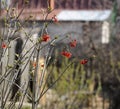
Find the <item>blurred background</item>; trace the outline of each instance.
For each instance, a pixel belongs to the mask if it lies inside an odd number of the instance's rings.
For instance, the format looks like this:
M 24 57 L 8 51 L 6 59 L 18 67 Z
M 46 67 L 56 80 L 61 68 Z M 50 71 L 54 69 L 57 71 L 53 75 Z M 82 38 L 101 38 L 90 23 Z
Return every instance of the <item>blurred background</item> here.
M 57 37 L 55 36 L 62 38 L 66 36 L 70 36 L 70 38 L 66 38 L 65 40 L 61 40 L 56 43 L 56 50 L 54 50 L 51 56 L 51 60 L 47 69 L 48 72 L 52 72 L 47 83 L 48 88 L 56 79 L 63 70 L 72 60 L 77 59 L 79 60 L 84 59 L 89 59 L 88 63 L 84 65 L 78 64 L 77 62 L 72 65 L 71 66 L 60 79 L 44 96 L 40 101 L 41 109 L 102 109 L 120 109 L 120 44 L 120 29 L 119 31 L 120 25 L 120 0 L 29 0 L 28 6 L 24 5 L 24 0 L 4 0 L 0 0 L 0 31 L 4 30 L 4 24 L 3 20 L 5 13 L 5 9 L 10 6 L 14 7 L 14 4 L 16 4 L 16 13 L 18 14 L 24 7 L 24 10 L 19 17 L 20 22 L 24 24 L 24 28 L 26 32 L 30 32 L 32 28 L 32 33 L 33 39 L 40 36 L 39 35 L 44 22 L 43 12 L 48 9 L 48 5 L 53 11 L 47 16 L 47 22 L 51 22 L 52 17 L 55 15 L 58 20 L 58 23 L 49 23 L 47 30 L 49 34 L 52 38 Z M 64 46 L 72 52 L 72 58 L 67 59 L 58 54 L 63 50 Z M 70 49 L 69 46 L 66 46 L 70 41 L 75 39 L 77 40 L 77 45 L 74 49 Z M 25 35 L 21 32 L 13 37 L 21 36 L 23 41 L 25 39 Z M 21 78 L 21 83 L 22 85 L 23 78 L 29 75 L 26 72 Z M 45 48 L 42 55 L 45 55 L 47 49 Z M 24 71 L 29 73 L 29 67 Z M 31 19 L 26 19 L 30 16 L 34 16 Z M 25 102 L 30 102 L 28 98 Z M 5 1 L 6 5 L 1 4 Z M 28 41 L 28 49 L 30 43 Z M 27 20 L 26 24 L 23 23 Z M 12 51 L 16 51 L 12 49 Z M 35 26 L 32 25 L 35 24 Z M 12 45 L 15 46 L 15 44 Z

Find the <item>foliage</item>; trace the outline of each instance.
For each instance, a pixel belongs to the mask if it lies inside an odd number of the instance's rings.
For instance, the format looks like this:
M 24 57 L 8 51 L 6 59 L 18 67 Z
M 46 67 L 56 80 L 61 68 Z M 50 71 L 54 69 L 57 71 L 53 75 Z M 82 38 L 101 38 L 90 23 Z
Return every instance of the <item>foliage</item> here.
M 91 73 L 90 77 L 87 77 L 87 73 L 85 69 L 89 66 L 86 65 L 78 64 L 79 63 L 75 61 L 78 59 L 74 59 L 74 58 L 70 60 L 69 59 L 58 56 L 60 58 L 58 59 L 57 59 L 56 63 L 52 63 L 52 61 L 49 65 L 48 70 L 49 71 L 53 72 L 51 76 L 50 77 L 50 81 L 48 81 L 48 88 L 49 86 L 49 85 L 61 75 L 61 71 L 62 73 L 64 68 L 65 70 L 65 67 L 67 64 L 68 66 L 71 61 L 73 62 L 64 74 L 60 79 L 54 86 L 52 89 L 55 90 L 59 97 L 60 102 L 59 100 L 58 104 L 61 103 L 63 103 L 63 107 L 61 108 L 72 109 L 78 109 L 80 106 L 83 107 L 88 105 L 90 101 L 89 100 L 93 95 L 94 97 L 94 88 L 95 72 L 91 72 Z M 99 87 L 98 87 L 96 91 L 96 92 L 100 92 L 101 91 Z

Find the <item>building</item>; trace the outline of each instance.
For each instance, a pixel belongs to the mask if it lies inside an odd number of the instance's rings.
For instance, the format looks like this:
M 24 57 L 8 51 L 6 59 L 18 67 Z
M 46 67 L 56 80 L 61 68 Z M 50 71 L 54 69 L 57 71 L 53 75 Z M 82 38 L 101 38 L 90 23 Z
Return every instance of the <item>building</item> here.
M 82 37 L 83 35 L 85 36 L 84 32 L 87 31 L 82 29 L 85 28 L 86 24 L 88 25 L 88 21 L 93 27 L 94 24 L 94 28 L 93 29 L 97 34 L 98 32 L 94 30 L 95 27 L 94 23 L 96 23 L 98 29 L 98 24 L 101 28 L 101 32 L 100 34 L 99 32 L 99 36 L 103 36 L 98 38 L 100 43 L 101 42 L 104 43 L 108 43 L 109 41 L 109 35 L 105 36 L 105 34 L 109 34 L 109 29 L 107 29 L 106 33 L 103 28 L 109 28 L 109 23 L 108 25 L 107 22 L 106 22 L 111 14 L 112 5 L 112 1 L 108 0 L 103 0 L 99 1 L 93 0 L 59 0 L 59 2 L 55 0 L 48 0 L 48 3 L 47 0 L 41 1 L 43 0 L 33 0 L 35 1 L 30 0 L 29 4 L 25 9 L 20 17 L 21 21 L 22 20 L 29 17 L 30 15 L 34 16 L 32 20 L 33 21 L 37 21 L 38 23 L 44 21 L 44 16 L 43 16 L 41 11 L 46 10 L 47 8 L 47 4 L 52 8 L 50 9 L 55 9 L 48 15 L 47 20 L 50 21 L 55 14 L 58 20 L 59 20 L 60 24 L 57 28 L 52 24 L 48 26 L 48 30 L 50 34 L 50 35 L 55 36 L 57 31 L 58 36 L 59 35 L 64 35 L 69 33 L 72 34 L 72 32 L 75 34 L 78 39 L 78 41 L 82 41 L 79 43 L 83 43 L 84 41 L 80 39 L 79 35 L 80 36 Z M 18 2 L 18 8 L 19 10 L 22 9 L 23 5 L 24 5 L 23 0 Z M 65 29 L 63 31 L 62 29 L 64 25 Z M 91 33 L 93 33 L 89 31 L 89 35 Z M 98 35 L 98 34 L 96 35 L 97 37 Z M 105 24 L 104 22 L 105 20 Z M 62 34 L 61 32 L 62 30 Z M 83 32 L 81 31 L 85 31 Z M 42 9 L 44 10 L 41 10 Z M 55 31 L 52 31 L 53 30 Z

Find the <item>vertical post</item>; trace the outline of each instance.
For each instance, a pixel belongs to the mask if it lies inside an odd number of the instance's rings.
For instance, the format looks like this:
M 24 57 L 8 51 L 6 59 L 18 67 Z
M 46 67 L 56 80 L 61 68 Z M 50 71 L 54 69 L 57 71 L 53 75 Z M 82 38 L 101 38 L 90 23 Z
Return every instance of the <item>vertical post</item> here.
M 84 0 L 81 0 L 81 3 L 80 8 L 82 8 L 83 10 L 84 6 Z
M 77 3 L 77 1 L 75 0 L 73 0 L 73 7 L 74 9 L 78 8 Z
M 55 7 L 54 0 L 49 0 L 51 9 L 54 9 Z
M 93 1 L 89 0 L 88 3 L 88 9 L 92 8 L 91 7 L 91 2 Z

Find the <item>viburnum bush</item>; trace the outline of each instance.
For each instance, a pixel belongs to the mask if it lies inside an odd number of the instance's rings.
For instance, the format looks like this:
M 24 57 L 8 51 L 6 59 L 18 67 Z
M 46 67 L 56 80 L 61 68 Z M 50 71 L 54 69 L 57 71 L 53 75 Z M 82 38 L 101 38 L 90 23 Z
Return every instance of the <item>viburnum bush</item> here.
M 29 3 L 29 1 L 25 1 L 24 4 L 23 8 L 18 14 L 17 11 L 16 12 L 17 8 L 16 9 L 17 2 L 9 7 L 6 7 L 6 5 L 4 1 L 2 3 L 5 7 L 5 9 L 0 11 L 4 11 L 4 15 L 1 19 L 3 26 L 0 27 L 0 80 L 0 108 L 3 109 L 7 108 L 10 109 L 20 109 L 23 107 L 23 103 L 25 100 L 26 95 L 32 103 L 32 109 L 37 109 L 40 100 L 45 93 L 60 79 L 72 64 L 76 63 L 82 65 L 84 65 L 88 63 L 90 58 L 81 59 L 77 58 L 76 59 L 72 54 L 71 49 L 74 49 L 77 45 L 77 40 L 73 38 L 73 39 L 69 40 L 69 44 L 68 42 L 59 52 L 59 49 L 57 53 L 58 57 L 59 55 L 70 60 L 68 65 L 67 63 L 60 73 L 61 74 L 57 76 L 53 82 L 46 87 L 49 80 L 50 75 L 52 75 L 52 72 L 48 70 L 47 69 L 53 55 L 53 51 L 58 48 L 56 46 L 58 42 L 62 42 L 64 39 L 68 39 L 70 36 L 69 34 L 61 39 L 59 36 L 55 36 L 54 38 L 50 36 L 48 31 L 47 30 L 48 25 L 51 23 L 60 23 L 57 18 L 55 14 L 49 22 L 47 19 L 48 15 L 53 11 L 48 5 L 48 9 L 43 12 L 44 19 L 44 22 L 39 34 L 39 35 L 36 39 L 32 39 L 32 30 L 34 29 L 33 27 L 31 31 L 27 32 L 26 33 L 24 25 L 28 23 L 32 16 L 30 16 L 23 22 L 19 19 L 24 9 Z M 25 83 L 20 84 L 20 79 L 24 73 L 28 73 L 24 71 L 29 64 L 30 66 L 30 70 L 28 74 L 28 77 L 30 77 L 30 81 L 29 79 L 24 82 Z M 14 40 L 17 44 L 15 48 L 15 53 L 12 53 L 10 51 L 12 47 L 14 48 L 11 44 Z M 56 58 L 55 56 L 52 60 L 53 63 L 56 63 Z M 11 63 L 11 54 L 14 58 L 13 63 Z M 40 61 L 43 57 L 45 59 L 44 60 L 41 65 Z M 22 35 L 20 33 L 24 34 L 26 38 L 22 39 Z M 13 92 L 13 88 L 17 88 L 17 92 Z M 30 93 L 29 86 L 31 83 L 31 92 L 33 93 Z M 44 55 L 44 48 L 48 50 L 47 51 Z M 16 106 L 16 101 L 19 101 L 17 108 Z M 25 49 L 28 45 L 30 49 Z M 9 105 L 7 102 L 10 100 L 10 101 Z M 70 59 L 74 58 L 73 60 Z M 24 44 L 23 42 L 24 39 Z

